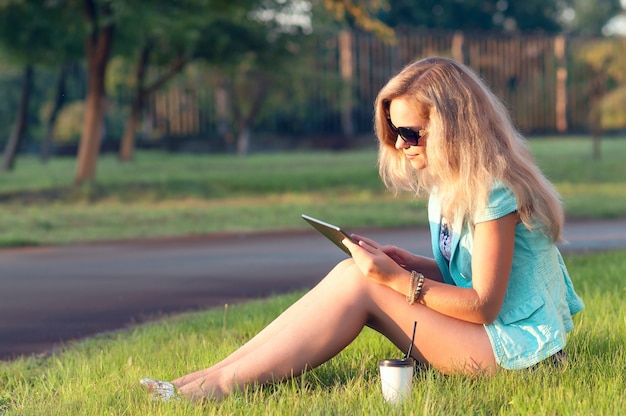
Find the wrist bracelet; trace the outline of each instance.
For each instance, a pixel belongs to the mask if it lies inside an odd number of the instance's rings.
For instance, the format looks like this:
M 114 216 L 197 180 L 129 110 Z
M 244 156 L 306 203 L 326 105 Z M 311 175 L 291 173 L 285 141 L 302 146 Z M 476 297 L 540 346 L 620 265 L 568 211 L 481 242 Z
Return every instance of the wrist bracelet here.
M 411 273 L 409 292 L 407 296 L 407 302 L 412 305 L 420 297 L 423 287 L 424 279 L 425 279 L 423 274 L 413 270 Z
M 417 273 L 414 271 L 412 271 L 410 276 L 409 287 L 406 297 L 406 299 L 409 304 L 413 304 L 413 298 L 414 294 L 417 284 Z
M 424 280 L 425 278 L 423 274 L 419 273 L 417 273 L 418 277 L 418 279 L 416 287 L 414 291 L 413 298 L 411 303 L 413 303 L 418 300 L 421 294 L 423 288 Z

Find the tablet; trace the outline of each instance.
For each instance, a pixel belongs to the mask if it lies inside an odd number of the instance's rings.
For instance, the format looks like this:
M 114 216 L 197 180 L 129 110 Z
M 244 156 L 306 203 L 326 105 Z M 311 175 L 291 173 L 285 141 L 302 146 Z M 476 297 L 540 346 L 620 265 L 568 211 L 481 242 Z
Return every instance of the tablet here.
M 305 220 L 326 237 L 336 245 L 347 254 L 351 256 L 350 252 L 345 245 L 342 244 L 342 240 L 346 238 L 350 239 L 351 241 L 355 241 L 339 227 L 325 222 L 309 216 L 302 213 L 302 218 Z

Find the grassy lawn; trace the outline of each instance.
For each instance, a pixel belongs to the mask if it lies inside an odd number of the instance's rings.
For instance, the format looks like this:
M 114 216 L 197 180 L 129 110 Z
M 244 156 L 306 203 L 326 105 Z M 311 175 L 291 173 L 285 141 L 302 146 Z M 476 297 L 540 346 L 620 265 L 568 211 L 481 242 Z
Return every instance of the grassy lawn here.
M 447 377 L 427 369 L 416 374 L 411 400 L 393 409 L 382 401 L 377 366 L 378 359 L 399 357 L 401 353 L 380 335 L 367 328 L 349 348 L 327 363 L 295 380 L 271 386 L 250 388 L 245 394 L 235 394 L 221 403 L 194 404 L 185 401 L 166 403 L 152 402 L 138 384 L 139 379 L 147 376 L 168 379 L 211 364 L 223 358 L 261 329 L 300 295 L 299 293 L 198 313 L 181 315 L 71 345 L 53 357 L 21 359 L 8 363 L 0 363 L 0 415 L 219 415 L 373 415 L 377 414 L 490 415 L 580 415 L 585 414 L 620 415 L 626 407 L 624 388 L 626 384 L 626 304 L 625 299 L 626 251 L 618 251 L 600 254 L 567 256 L 566 260 L 575 285 L 586 304 L 586 309 L 575 317 L 576 329 L 570 334 L 567 349 L 569 360 L 564 368 L 558 369 L 546 364 L 533 371 L 501 372 L 492 378 Z
M 569 255 L 566 260 L 576 287 L 586 303 L 586 309 L 575 317 L 576 326 L 566 350 L 571 359 L 563 370 L 544 364 L 534 371 L 502 372 L 490 379 L 443 376 L 429 369 L 416 374 L 411 400 L 392 410 L 381 398 L 377 366 L 378 359 L 398 357 L 402 353 L 375 332 L 366 329 L 351 346 L 333 360 L 295 380 L 271 386 L 250 388 L 245 394 L 235 394 L 220 404 L 168 403 L 151 402 L 137 381 L 144 376 L 169 379 L 219 361 L 247 340 L 302 294 L 296 293 L 205 312 L 180 315 L 72 344 L 54 356 L 0 362 L 0 415 L 191 415 L 222 414 L 260 415 L 429 414 L 495 414 L 518 415 L 621 414 L 626 406 L 623 389 L 626 384 L 626 282 L 626 250 L 590 255 Z M 120 164 L 112 157 L 103 157 L 99 164 L 98 183 L 73 189 L 74 161 L 59 159 L 43 165 L 33 158 L 19 158 L 15 172 L 0 177 L 0 245 L 55 244 L 112 239 L 308 227 L 299 217 L 303 211 L 348 226 L 394 226 L 426 224 L 425 203 L 404 195 L 394 197 L 385 192 L 378 178 L 374 150 L 345 153 L 306 153 L 253 155 L 249 157 L 139 153 L 133 164 Z M 562 193 L 569 218 L 616 218 L 626 216 L 626 139 L 604 141 L 602 161 L 592 161 L 590 141 L 577 139 L 549 139 L 530 143 L 541 166 Z
M 114 156 L 103 156 L 99 161 L 97 183 L 76 188 L 71 186 L 74 177 L 75 163 L 73 159 L 56 159 L 43 166 L 35 157 L 23 157 L 18 160 L 15 171 L 0 176 L 0 246 L 52 244 L 144 237 L 176 236 L 222 232 L 247 232 L 265 230 L 286 230 L 308 227 L 299 217 L 305 212 L 347 227 L 397 227 L 426 224 L 425 201 L 415 199 L 410 195 L 393 196 L 384 189 L 378 178 L 375 149 L 340 153 L 311 152 L 305 153 L 257 154 L 245 158 L 229 155 L 198 155 L 139 152 L 134 163 L 120 164 Z M 626 217 L 626 138 L 604 140 L 602 161 L 591 160 L 591 142 L 587 139 L 548 138 L 531 140 L 531 145 L 539 164 L 563 196 L 569 219 Z

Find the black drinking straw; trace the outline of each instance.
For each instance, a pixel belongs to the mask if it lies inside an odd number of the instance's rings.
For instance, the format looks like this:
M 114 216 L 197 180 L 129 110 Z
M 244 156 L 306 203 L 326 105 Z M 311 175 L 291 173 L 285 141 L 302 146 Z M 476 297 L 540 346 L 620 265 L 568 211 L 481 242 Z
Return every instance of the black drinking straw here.
M 410 345 L 405 357 L 405 360 L 409 358 L 411 353 L 414 342 L 416 331 L 416 329 L 417 321 L 414 321 L 414 324 L 412 337 Z

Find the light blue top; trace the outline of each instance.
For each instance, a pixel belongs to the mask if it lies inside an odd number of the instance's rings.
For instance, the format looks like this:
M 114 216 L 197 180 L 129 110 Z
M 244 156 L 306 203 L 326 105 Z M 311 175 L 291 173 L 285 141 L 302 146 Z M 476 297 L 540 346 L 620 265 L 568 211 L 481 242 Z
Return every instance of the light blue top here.
M 493 323 L 485 325 L 498 364 L 507 369 L 520 369 L 529 367 L 561 350 L 566 345 L 566 333 L 573 329 L 572 315 L 583 309 L 585 305 L 575 291 L 558 248 L 540 229 L 530 230 L 521 222 L 516 226 L 513 262 L 505 298 L 499 314 Z M 471 224 L 452 224 L 451 256 L 449 263 L 440 251 L 441 208 L 435 193 L 429 199 L 429 218 L 434 256 L 446 283 L 466 288 L 472 287 L 472 274 L 471 263 L 473 244 Z M 475 223 L 497 219 L 517 210 L 517 201 L 512 191 L 498 182 L 491 191 L 488 204 L 483 213 L 475 217 Z

